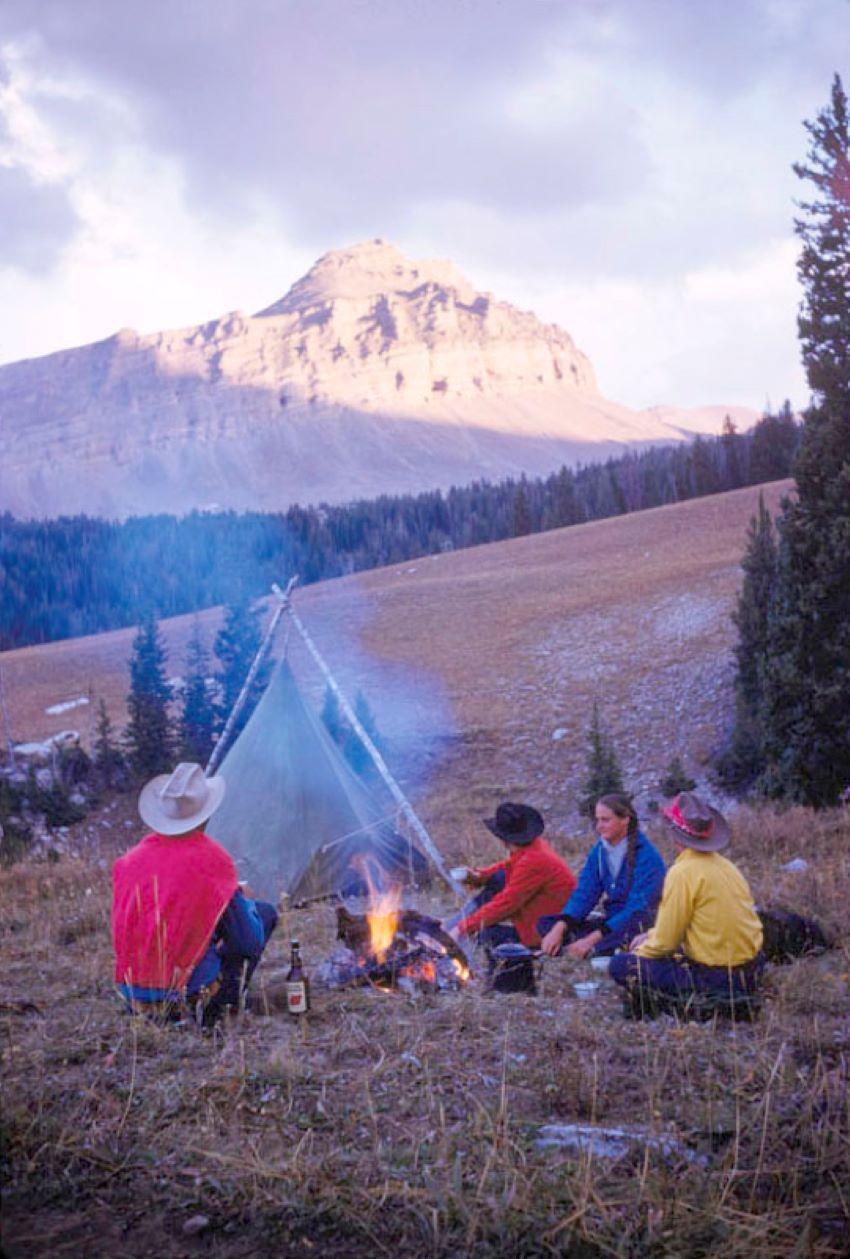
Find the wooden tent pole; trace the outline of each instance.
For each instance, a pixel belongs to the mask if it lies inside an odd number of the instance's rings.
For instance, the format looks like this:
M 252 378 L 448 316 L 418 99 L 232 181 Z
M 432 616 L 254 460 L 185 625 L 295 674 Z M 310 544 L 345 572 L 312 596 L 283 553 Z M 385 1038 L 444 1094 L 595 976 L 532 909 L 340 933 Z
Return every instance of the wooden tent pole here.
M 298 579 L 294 576 L 288 583 L 284 592 L 274 583 L 272 589 L 279 601 L 265 635 L 258 649 L 242 688 L 231 711 L 221 735 L 215 745 L 205 770 L 205 776 L 211 776 L 217 767 L 223 752 L 227 745 L 235 723 L 244 706 L 250 689 L 268 650 L 281 617 L 287 605 L 290 593 Z
M 360 739 L 395 800 L 410 823 L 438 872 L 460 900 L 467 894 L 463 887 L 452 879 L 436 846 L 391 773 L 383 758 L 356 715 L 332 675 L 328 666 L 319 652 L 288 598 L 291 582 L 285 593 L 273 585 L 273 590 L 285 607 L 311 655 L 338 701 L 345 716 Z

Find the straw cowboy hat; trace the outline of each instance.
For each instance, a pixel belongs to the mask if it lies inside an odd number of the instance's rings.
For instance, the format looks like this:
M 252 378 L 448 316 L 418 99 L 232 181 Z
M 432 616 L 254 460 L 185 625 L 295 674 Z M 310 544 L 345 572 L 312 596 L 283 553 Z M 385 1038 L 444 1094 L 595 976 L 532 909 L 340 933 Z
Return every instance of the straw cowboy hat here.
M 155 777 L 141 791 L 138 804 L 139 813 L 143 821 L 158 834 L 173 836 L 190 832 L 207 820 L 221 804 L 225 793 L 225 780 L 220 776 L 206 778 L 199 764 L 181 762 L 172 773 Z
M 725 848 L 730 840 L 730 829 L 722 814 L 693 793 L 683 792 L 676 796 L 671 805 L 660 810 L 672 836 L 680 843 L 697 851 L 712 852 Z
M 544 820 L 540 813 L 532 807 L 525 804 L 506 802 L 498 806 L 495 817 L 490 819 L 483 819 L 484 823 L 493 834 L 506 843 L 518 846 L 527 846 L 544 831 Z

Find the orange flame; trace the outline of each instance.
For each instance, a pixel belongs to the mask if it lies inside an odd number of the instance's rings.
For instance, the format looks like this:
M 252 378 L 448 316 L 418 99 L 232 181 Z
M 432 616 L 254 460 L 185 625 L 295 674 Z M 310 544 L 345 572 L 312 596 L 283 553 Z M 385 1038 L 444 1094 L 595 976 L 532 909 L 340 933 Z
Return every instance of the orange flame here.
M 399 916 L 400 889 L 396 887 L 378 897 L 366 915 L 370 933 L 371 950 L 379 962 L 384 960 L 396 934 Z
M 401 884 L 385 885 L 384 873 L 380 866 L 367 856 L 357 856 L 352 863 L 367 883 L 369 896 L 369 907 L 365 916 L 369 925 L 371 951 L 380 963 L 384 960 L 394 940 L 398 926 L 402 891 Z

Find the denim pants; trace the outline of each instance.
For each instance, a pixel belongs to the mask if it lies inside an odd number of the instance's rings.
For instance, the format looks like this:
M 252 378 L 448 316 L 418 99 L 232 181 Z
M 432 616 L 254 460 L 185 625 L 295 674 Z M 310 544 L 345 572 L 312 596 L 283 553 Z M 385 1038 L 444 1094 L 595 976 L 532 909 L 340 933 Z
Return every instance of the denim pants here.
M 262 946 L 250 956 L 234 950 L 225 931 L 219 943 L 217 952 L 222 965 L 218 977 L 220 985 L 217 991 L 207 1004 L 206 1009 L 212 1017 L 227 1006 L 238 1007 L 241 991 L 246 989 L 278 920 L 277 912 L 270 903 L 254 901 L 254 907 L 262 923 L 264 934 Z
M 449 929 L 485 905 L 504 889 L 506 882 L 506 871 L 500 870 L 489 878 L 488 882 L 475 895 L 465 902 L 461 909 L 446 922 Z M 490 949 L 502 943 L 519 942 L 519 936 L 515 928 L 507 923 L 500 923 L 490 926 L 486 926 L 480 929 L 474 938 L 475 942 L 482 947 Z
M 730 998 L 752 995 L 758 986 L 765 963 L 762 953 L 750 962 L 731 968 L 706 966 L 683 958 L 670 957 L 655 959 L 643 958 L 634 953 L 619 953 L 612 958 L 608 973 L 615 982 L 636 992 L 640 990 L 650 995 L 657 993 L 683 1000 L 696 994 Z
M 635 927 L 631 926 L 620 932 L 608 932 L 593 948 L 593 957 L 611 957 L 616 949 L 625 947 L 637 933 Z M 562 951 L 576 940 L 580 940 L 599 929 L 604 922 L 604 914 L 588 914 L 586 919 L 572 927 L 568 928 L 564 935 Z M 550 932 L 556 923 L 564 922 L 561 914 L 545 914 L 543 918 L 538 918 L 538 933 L 541 939 Z

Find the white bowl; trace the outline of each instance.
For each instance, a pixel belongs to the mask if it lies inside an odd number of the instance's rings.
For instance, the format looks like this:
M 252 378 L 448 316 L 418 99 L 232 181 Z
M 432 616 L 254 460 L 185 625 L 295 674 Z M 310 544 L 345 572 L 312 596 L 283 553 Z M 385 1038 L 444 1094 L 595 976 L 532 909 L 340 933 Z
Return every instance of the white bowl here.
M 575 994 L 580 998 L 586 999 L 594 996 L 600 987 L 599 983 L 590 981 L 578 982 L 573 984 Z

